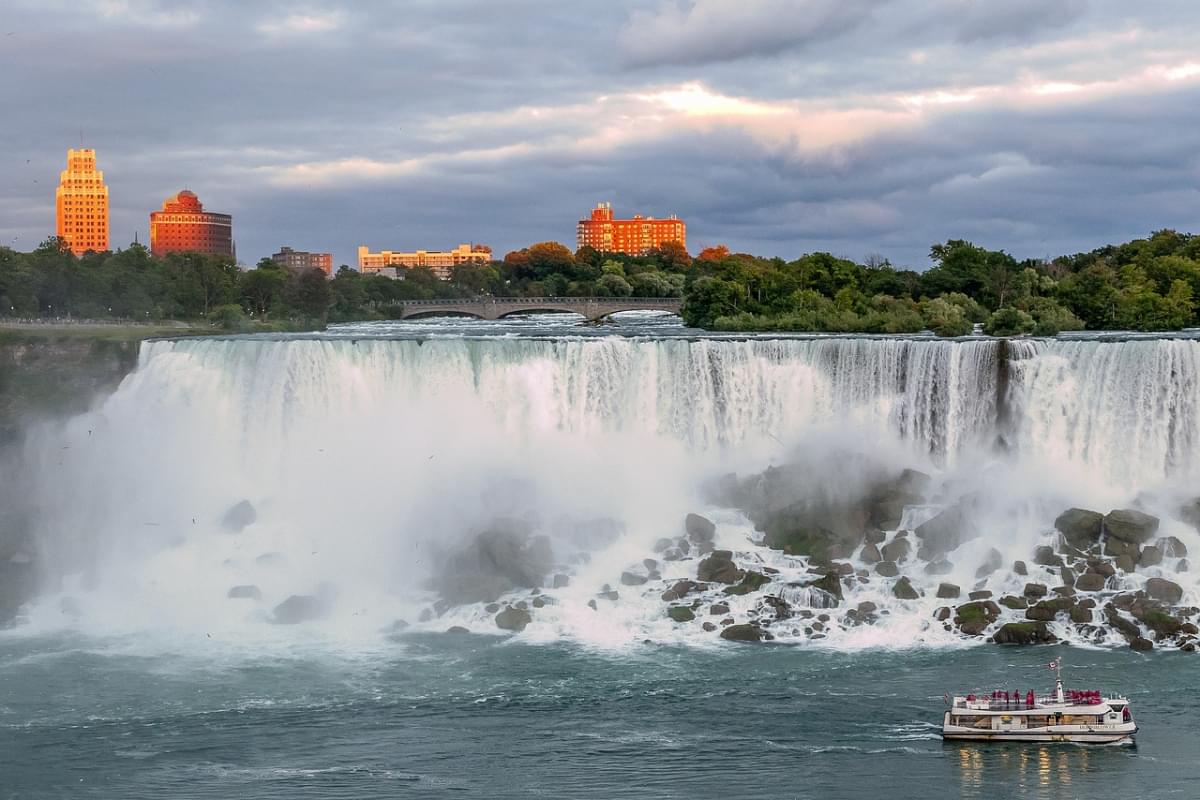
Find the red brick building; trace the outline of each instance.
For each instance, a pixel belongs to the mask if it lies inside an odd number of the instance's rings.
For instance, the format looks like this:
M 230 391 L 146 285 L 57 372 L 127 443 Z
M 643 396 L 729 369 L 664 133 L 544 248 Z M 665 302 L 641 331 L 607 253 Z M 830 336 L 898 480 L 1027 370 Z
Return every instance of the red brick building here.
M 152 256 L 161 256 L 174 252 L 195 252 L 235 259 L 235 251 L 232 233 L 232 220 L 231 215 L 205 212 L 196 194 L 185 189 L 163 203 L 162 210 L 150 214 L 150 243 Z
M 686 224 L 674 214 L 664 220 L 636 215 L 631 219 L 614 219 L 611 203 L 600 203 L 592 210 L 590 219 L 580 220 L 577 226 L 577 247 L 588 246 L 602 252 L 613 252 L 631 255 L 643 255 L 667 242 L 678 242 L 686 248 Z
M 279 252 L 272 255 L 272 261 L 292 271 L 299 272 L 314 268 L 319 269 L 332 278 L 332 253 L 319 253 L 296 251 L 289 247 L 283 246 Z

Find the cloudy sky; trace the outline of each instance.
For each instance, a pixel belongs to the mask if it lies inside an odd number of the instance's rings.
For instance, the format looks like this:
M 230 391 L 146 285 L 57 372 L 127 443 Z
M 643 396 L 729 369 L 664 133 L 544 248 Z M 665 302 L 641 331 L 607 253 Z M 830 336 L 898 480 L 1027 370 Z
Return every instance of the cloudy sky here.
M 617 212 L 684 216 L 692 252 L 710 244 L 788 258 L 819 249 L 858 259 L 877 253 L 922 269 L 932 242 L 962 237 L 1024 257 L 1072 252 L 1170 227 L 1200 233 L 1200 15 L 1196 0 L 614 0 L 598 4 L 550 0 L 365 0 L 311 3 L 246 0 L 0 0 L 0 243 L 26 251 L 54 230 L 54 186 L 70 146 L 94 146 L 111 190 L 113 247 L 147 237 L 148 213 L 180 188 L 192 188 L 210 210 L 233 213 L 240 259 L 252 263 L 281 246 L 334 251 L 336 263 L 354 263 L 355 249 L 442 249 L 463 242 L 488 243 L 499 253 L 545 239 L 574 245 L 574 224 L 597 200 L 612 200 Z

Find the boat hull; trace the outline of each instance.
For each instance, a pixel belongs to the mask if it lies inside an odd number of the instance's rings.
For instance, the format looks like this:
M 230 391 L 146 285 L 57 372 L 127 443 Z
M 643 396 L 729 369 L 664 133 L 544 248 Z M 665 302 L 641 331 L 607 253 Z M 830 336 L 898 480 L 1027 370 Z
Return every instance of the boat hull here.
M 1108 744 L 1132 742 L 1137 730 L 1136 725 L 1111 726 L 1101 730 L 1094 727 L 1090 730 L 1063 726 L 1017 731 L 1013 730 L 993 731 L 963 728 L 951 726 L 943 729 L 942 736 L 945 741 L 991 741 L 1014 742 L 1064 742 L 1094 744 Z

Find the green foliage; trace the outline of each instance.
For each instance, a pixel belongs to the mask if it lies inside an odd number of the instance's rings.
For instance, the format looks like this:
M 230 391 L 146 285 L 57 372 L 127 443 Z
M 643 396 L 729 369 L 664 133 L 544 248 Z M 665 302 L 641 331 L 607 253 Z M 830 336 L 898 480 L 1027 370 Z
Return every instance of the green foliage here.
M 1014 336 L 1032 333 L 1037 325 L 1031 315 L 1024 311 L 1010 306 L 1006 306 L 994 312 L 984 324 L 984 332 L 992 336 Z
M 237 330 L 241 329 L 246 319 L 245 314 L 241 306 L 237 304 L 226 304 L 213 309 L 210 315 L 210 319 L 216 324 L 226 330 Z
M 938 336 L 953 337 L 968 335 L 972 330 L 973 324 L 969 319 L 961 306 L 953 303 L 944 297 L 938 297 L 924 303 L 922 309 L 925 325 Z

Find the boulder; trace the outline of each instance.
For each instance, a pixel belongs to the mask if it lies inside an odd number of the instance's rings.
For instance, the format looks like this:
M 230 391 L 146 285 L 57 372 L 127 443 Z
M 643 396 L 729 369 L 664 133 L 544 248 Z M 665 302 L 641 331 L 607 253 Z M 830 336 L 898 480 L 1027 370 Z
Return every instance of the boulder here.
M 512 590 L 539 588 L 544 585 L 553 565 L 553 552 L 549 537 L 531 534 L 528 523 L 517 520 L 500 520 L 492 527 L 478 533 L 440 558 L 429 581 L 430 587 L 437 591 L 445 601 L 453 605 L 491 601 Z
M 987 622 L 979 620 L 965 622 L 959 626 L 960 632 L 966 635 L 975 636 L 981 636 L 986 630 L 988 626 Z
M 1157 545 L 1165 557 L 1174 558 L 1182 558 L 1188 556 L 1188 551 L 1186 546 L 1181 540 L 1174 536 L 1168 536 L 1158 540 Z
M 1027 583 L 1024 589 L 1023 594 L 1027 597 L 1043 597 L 1048 594 L 1048 590 L 1045 585 L 1036 583 Z
M 1140 511 L 1132 509 L 1118 509 L 1111 512 L 1103 518 L 1103 527 L 1106 538 L 1137 544 L 1143 544 L 1156 534 L 1159 526 L 1158 518 Z
M 1064 586 L 1073 587 L 1076 581 L 1076 577 L 1074 571 L 1064 565 L 1060 570 L 1060 576 Z
M 652 549 L 656 553 L 663 553 L 673 546 L 673 540 L 669 538 L 659 538 L 655 543 Z
M 1053 548 L 1049 546 L 1044 545 L 1036 547 L 1033 562 L 1041 566 L 1062 567 L 1064 564 L 1062 558 L 1055 553 Z
M 648 579 L 646 576 L 627 571 L 623 571 L 620 577 L 620 584 L 627 586 L 639 586 L 645 584 Z
M 902 576 L 895 584 L 892 588 L 892 593 L 897 599 L 906 600 L 914 600 L 919 598 L 919 594 L 912 586 L 907 576 Z
M 247 527 L 255 522 L 257 518 L 256 508 L 247 500 L 242 500 L 228 509 L 221 519 L 221 526 L 230 532 L 239 533 Z
M 970 600 L 986 600 L 992 598 L 993 594 L 990 590 L 977 590 L 969 592 L 968 596 Z
M 807 525 L 785 518 L 777 518 L 765 525 L 763 545 L 794 556 L 807 556 L 819 562 L 826 562 L 838 555 L 840 540 L 836 533 L 827 528 L 816 525 Z
M 960 605 L 955 610 L 954 623 L 960 627 L 968 623 L 983 623 L 981 630 L 996 620 L 1000 614 L 1000 607 L 991 601 L 984 602 L 972 602 Z
M 885 531 L 878 529 L 868 529 L 864 535 L 865 542 L 871 544 L 878 546 L 883 544 L 887 538 L 887 534 Z
M 883 577 L 895 577 L 899 575 L 899 571 L 896 562 L 888 560 L 879 562 L 874 566 L 877 574 Z
M 1003 566 L 1003 556 L 997 549 L 991 548 L 988 552 L 979 568 L 977 569 L 975 577 L 979 579 L 987 577 L 994 573 Z
M 881 552 L 877 545 L 869 542 L 861 549 L 859 557 L 862 562 L 866 564 L 875 564 L 883 560 Z
M 925 574 L 936 576 L 945 575 L 953 571 L 953 564 L 945 558 L 941 558 L 927 564 L 924 569 Z
M 918 556 L 926 560 L 933 560 L 939 555 L 951 552 L 964 542 L 978 537 L 980 533 L 968 518 L 967 512 L 960 504 L 946 509 L 914 530 L 914 534 L 920 542 Z
M 733 563 L 731 550 L 715 550 L 700 562 L 697 569 L 698 578 L 702 581 L 729 584 L 737 583 L 743 577 L 743 572 Z
M 1146 593 L 1152 598 L 1171 605 L 1176 605 L 1182 600 L 1182 589 L 1180 585 L 1172 581 L 1161 578 L 1151 578 L 1146 582 L 1145 589 Z
M 255 585 L 239 585 L 231 588 L 227 593 L 227 597 L 231 599 L 243 599 L 262 600 L 262 595 L 261 590 Z
M 702 629 L 707 632 L 712 632 L 717 630 L 717 626 L 713 623 L 707 621 L 702 624 Z
M 1156 546 L 1145 546 L 1142 550 L 1137 564 L 1142 567 L 1147 567 L 1156 566 L 1162 563 L 1163 557 L 1162 551 Z
M 939 585 L 936 596 L 941 599 L 952 599 L 960 597 L 961 593 L 961 589 L 958 585 L 943 582 Z
M 1015 575 L 1022 576 L 1028 576 L 1028 571 L 1025 562 L 1019 560 L 1014 562 L 1012 570 Z
M 1114 567 L 1121 572 L 1130 573 L 1134 572 L 1136 568 L 1134 556 L 1129 555 L 1121 555 L 1113 560 Z
M 757 590 L 770 581 L 770 579 L 764 575 L 755 571 L 747 570 L 738 584 L 727 588 L 722 592 L 727 595 L 744 595 Z
M 1129 644 L 1131 649 L 1141 652 L 1149 651 L 1153 649 L 1153 643 L 1145 638 L 1139 636 L 1130 640 Z
M 1081 550 L 1086 550 L 1098 543 L 1101 536 L 1104 518 L 1102 514 L 1094 511 L 1076 508 L 1072 508 L 1062 513 L 1054 522 L 1054 526 L 1064 537 L 1067 542 L 1074 547 Z
M 677 623 L 689 622 L 695 619 L 695 614 L 691 608 L 684 606 L 672 606 L 667 609 L 667 614 L 670 619 Z
M 760 642 L 763 637 L 761 629 L 754 625 L 748 624 L 730 624 L 721 631 L 720 637 L 725 640 L 744 642 Z
M 711 605 L 709 611 L 710 615 L 720 615 L 729 614 L 730 608 L 727 604 L 721 603 L 716 603 Z
M 943 622 L 947 621 L 951 618 L 953 611 L 948 607 L 943 606 L 937 609 L 935 613 L 935 617 L 938 621 Z
M 1087 572 L 1077 577 L 1075 584 L 1076 591 L 1087 592 L 1097 592 L 1103 590 L 1106 584 L 1106 579 L 1103 575 L 1092 572 Z
M 470 630 L 462 626 L 455 625 L 449 628 L 445 633 L 454 635 L 469 634 Z
M 319 619 L 327 614 L 331 606 L 329 599 L 319 595 L 291 595 L 273 609 L 272 622 L 276 624 L 287 625 L 298 624 Z
M 1112 562 L 1096 559 L 1092 559 L 1087 562 L 1087 573 L 1092 573 L 1100 575 L 1105 578 L 1109 578 L 1116 574 L 1116 569 Z
M 999 604 L 1013 610 L 1022 610 L 1028 607 L 1028 602 L 1025 597 L 1009 596 L 1000 597 Z
M 508 607 L 496 615 L 494 620 L 497 627 L 503 630 L 507 630 L 517 632 L 521 632 L 532 620 L 532 616 L 527 610 L 513 607 Z
M 921 503 L 930 482 L 930 477 L 922 472 L 906 468 L 899 476 L 876 487 L 868 501 L 868 521 L 879 528 L 886 530 L 892 530 L 900 526 L 905 506 Z
M 1058 640 L 1048 629 L 1044 622 L 1013 622 L 1004 624 L 993 636 L 993 641 L 998 644 L 1024 645 L 1053 643 Z
M 684 525 L 687 536 L 691 541 L 698 544 L 707 543 L 711 544 L 714 540 L 716 529 L 715 524 L 707 518 L 690 512 L 685 518 Z
M 560 573 L 553 576 L 552 587 L 555 589 L 563 588 L 568 586 L 570 582 L 569 576 L 565 574 Z
M 873 614 L 879 609 L 876 603 L 869 601 L 861 601 L 856 608 L 857 612 L 861 615 L 868 615 Z
M 702 585 L 690 580 L 680 580 L 674 584 L 667 590 L 662 593 L 661 600 L 669 602 L 679 600 L 692 592 L 704 588 Z
M 803 585 L 809 588 L 822 590 L 833 599 L 832 605 L 827 607 L 837 606 L 843 598 L 843 594 L 841 580 L 840 576 L 834 572 L 830 572 L 818 579 L 809 582 Z
M 888 561 L 898 563 L 904 562 L 910 557 L 911 549 L 911 545 L 906 537 L 899 536 L 879 549 L 883 561 Z

